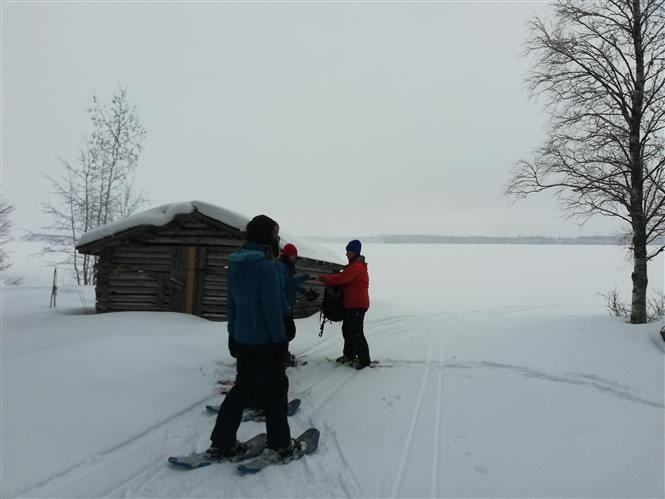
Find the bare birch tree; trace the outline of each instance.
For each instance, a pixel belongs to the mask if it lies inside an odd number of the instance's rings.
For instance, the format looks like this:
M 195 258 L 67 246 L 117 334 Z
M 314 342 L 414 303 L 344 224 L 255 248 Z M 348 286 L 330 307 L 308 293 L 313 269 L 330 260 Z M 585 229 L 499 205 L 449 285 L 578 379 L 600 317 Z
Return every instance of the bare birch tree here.
M 12 225 L 10 217 L 15 210 L 14 206 L 6 203 L 4 199 L 0 198 L 0 271 L 4 271 L 11 267 L 11 264 L 4 246 L 11 241 L 10 233 Z
M 647 322 L 647 263 L 665 248 L 652 245 L 665 233 L 665 0 L 553 0 L 553 18 L 549 22 L 537 17 L 530 20 L 526 53 L 532 57 L 532 67 L 527 79 L 531 95 L 544 97 L 549 117 L 546 139 L 532 160 L 521 160 L 516 163 L 506 189 L 507 194 L 518 198 L 547 190 L 555 191 L 567 214 L 587 220 L 596 215 L 616 218 L 625 224 L 633 257 L 631 323 Z
M 82 145 L 75 164 L 60 158 L 63 171 L 59 177 L 48 177 L 57 201 L 42 204 L 44 211 L 50 215 L 52 220 L 43 253 L 59 255 L 61 259 L 58 263 L 70 264 L 78 284 L 94 284 L 94 256 L 77 254 L 75 249 L 81 234 L 128 215 L 146 203 L 146 199 L 134 189 L 133 181 L 146 132 L 139 120 L 135 107 L 130 105 L 127 99 L 126 89 L 119 89 L 114 95 L 109 105 L 103 105 L 93 96 L 93 107 L 88 109 L 92 126 L 92 132 Z

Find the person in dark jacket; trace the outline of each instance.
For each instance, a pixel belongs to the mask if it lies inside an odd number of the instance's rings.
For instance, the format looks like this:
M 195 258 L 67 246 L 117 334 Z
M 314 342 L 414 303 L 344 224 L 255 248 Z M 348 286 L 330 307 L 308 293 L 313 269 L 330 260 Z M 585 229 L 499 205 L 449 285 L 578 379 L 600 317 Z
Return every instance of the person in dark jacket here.
M 282 274 L 284 289 L 284 326 L 287 339 L 290 343 L 295 338 L 296 332 L 296 327 L 294 319 L 294 309 L 298 292 L 304 294 L 306 298 L 311 300 L 316 299 L 317 295 L 313 292 L 309 292 L 303 287 L 303 283 L 311 278 L 309 274 L 296 275 L 295 265 L 298 257 L 298 252 L 295 245 L 289 243 L 284 246 L 279 260 L 278 265 Z M 288 365 L 295 366 L 295 358 L 290 352 Z
M 368 287 L 369 289 L 369 279 L 367 267 L 364 256 L 361 255 L 362 245 L 359 240 L 351 240 L 346 247 L 346 255 L 349 262 L 342 272 L 333 274 L 324 274 L 319 276 L 319 280 L 327 285 L 343 285 L 343 296 L 344 316 L 342 326 L 342 330 L 344 341 L 343 355 L 337 359 L 337 362 L 346 363 L 355 363 L 356 369 L 362 369 L 370 365 L 371 361 L 368 343 L 364 335 L 364 316 L 370 305 Z
M 266 417 L 267 447 L 282 457 L 287 457 L 300 450 L 298 442 L 291 438 L 287 417 L 288 379 L 285 372 L 285 361 L 288 351 L 288 342 L 284 332 L 282 305 L 282 292 L 278 272 L 273 260 L 278 255 L 279 247 L 278 224 L 264 214 L 251 219 L 246 228 L 246 244 L 230 256 L 227 276 L 228 284 L 228 317 L 229 349 L 237 361 L 237 374 L 235 383 L 221 405 L 211 437 L 211 446 L 207 451 L 211 458 L 233 457 L 241 455 L 246 451 L 246 447 L 237 441 L 236 433 L 240 424 L 244 407 L 252 402 L 255 397 L 260 401 Z

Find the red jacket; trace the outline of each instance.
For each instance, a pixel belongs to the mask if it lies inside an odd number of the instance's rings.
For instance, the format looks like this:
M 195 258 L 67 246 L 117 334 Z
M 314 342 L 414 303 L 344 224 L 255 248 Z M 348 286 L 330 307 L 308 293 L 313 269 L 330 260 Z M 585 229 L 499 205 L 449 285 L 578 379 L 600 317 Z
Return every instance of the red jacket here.
M 369 278 L 367 269 L 367 265 L 363 256 L 360 256 L 346 266 L 342 272 L 331 274 L 324 274 L 319 276 L 319 280 L 327 285 L 343 285 L 343 304 L 345 309 L 357 308 L 368 309 L 370 304 L 368 291 L 369 285 Z

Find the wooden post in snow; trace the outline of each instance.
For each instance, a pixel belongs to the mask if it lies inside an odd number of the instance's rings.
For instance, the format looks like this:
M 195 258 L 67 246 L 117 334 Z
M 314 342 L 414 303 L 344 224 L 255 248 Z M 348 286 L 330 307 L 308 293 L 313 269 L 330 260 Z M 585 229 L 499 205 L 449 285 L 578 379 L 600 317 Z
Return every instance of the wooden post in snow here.
M 55 267 L 54 270 L 52 288 L 51 295 L 50 304 L 49 308 L 54 307 L 56 307 L 57 289 L 57 267 Z

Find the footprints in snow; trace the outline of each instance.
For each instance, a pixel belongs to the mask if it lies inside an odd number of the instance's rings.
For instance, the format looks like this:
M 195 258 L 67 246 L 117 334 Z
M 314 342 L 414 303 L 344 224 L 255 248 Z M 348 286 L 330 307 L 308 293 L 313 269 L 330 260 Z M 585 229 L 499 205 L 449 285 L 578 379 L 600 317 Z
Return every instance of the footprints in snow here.
M 468 460 L 471 467 L 479 474 L 485 476 L 489 475 L 489 468 L 482 463 L 470 450 L 468 450 L 462 453 Z M 459 445 L 463 445 L 467 447 L 471 447 L 472 442 L 465 436 L 461 435 L 457 435 L 455 439 L 455 443 Z M 447 445 L 447 447 L 451 447 L 451 445 Z
M 399 395 L 389 395 L 381 397 L 380 400 L 385 403 L 387 407 L 392 409 L 395 406 L 396 402 L 400 401 L 402 397 L 398 394 Z

